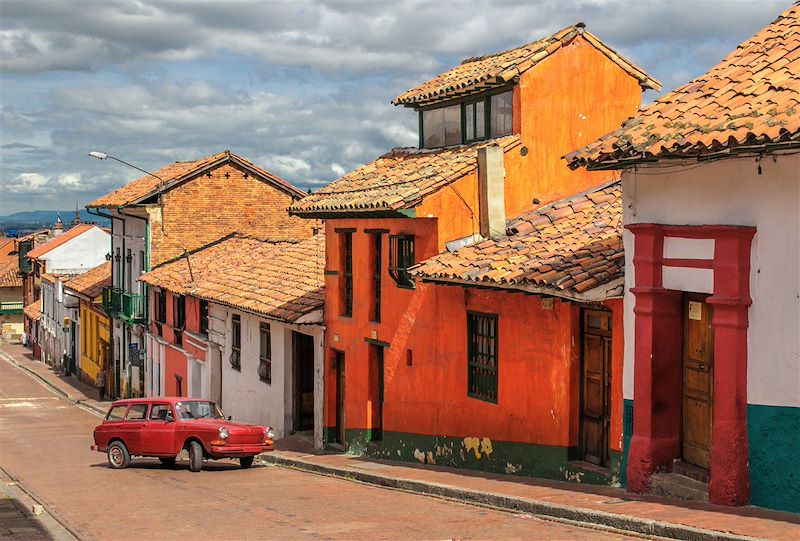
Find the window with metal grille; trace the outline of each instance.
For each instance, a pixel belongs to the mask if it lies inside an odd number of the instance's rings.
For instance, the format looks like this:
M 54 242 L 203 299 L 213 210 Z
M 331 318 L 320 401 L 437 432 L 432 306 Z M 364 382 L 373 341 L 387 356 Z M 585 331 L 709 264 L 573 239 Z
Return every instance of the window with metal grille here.
M 414 235 L 390 235 L 390 242 L 389 265 L 388 270 L 390 275 L 395 281 L 399 287 L 410 288 L 414 288 L 414 283 L 413 279 L 408 272 L 408 268 L 414 265 Z
M 342 315 L 348 317 L 352 317 L 353 297 L 353 269 L 352 246 L 352 232 L 341 233 L 341 242 L 343 258 L 342 267 L 342 276 L 343 280 L 342 291 L 342 301 L 343 308 Z
M 374 234 L 373 275 L 373 321 L 380 322 L 381 318 L 381 292 L 382 260 L 382 235 L 381 233 Z
M 260 380 L 268 384 L 271 384 L 271 328 L 269 323 L 262 322 L 260 325 L 260 346 L 259 365 L 257 370 Z
M 231 355 L 229 361 L 232 368 L 236 370 L 241 370 L 241 322 L 240 317 L 237 313 L 232 316 L 231 341 Z
M 468 396 L 490 402 L 497 403 L 498 374 L 497 365 L 497 316 L 493 315 L 467 312 L 468 386 Z
M 208 328 L 209 306 L 208 301 L 200 299 L 199 304 L 199 330 L 200 334 L 204 336 L 208 336 Z

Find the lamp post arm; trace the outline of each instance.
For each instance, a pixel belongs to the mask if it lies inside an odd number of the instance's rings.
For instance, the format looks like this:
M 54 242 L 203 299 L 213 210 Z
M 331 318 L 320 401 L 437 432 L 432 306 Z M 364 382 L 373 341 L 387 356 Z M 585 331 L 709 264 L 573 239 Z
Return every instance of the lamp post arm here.
M 162 178 L 152 173 L 125 161 L 110 155 L 108 155 L 107 158 L 112 159 L 130 167 L 140 171 L 146 174 L 154 177 L 162 182 L 165 182 Z

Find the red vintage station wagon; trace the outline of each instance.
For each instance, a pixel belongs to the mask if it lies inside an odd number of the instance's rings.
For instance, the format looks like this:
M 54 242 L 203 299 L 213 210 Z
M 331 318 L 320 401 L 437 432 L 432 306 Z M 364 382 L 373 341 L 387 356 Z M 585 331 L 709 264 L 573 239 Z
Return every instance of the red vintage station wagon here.
M 200 471 L 203 459 L 239 458 L 241 468 L 249 468 L 257 454 L 273 450 L 273 431 L 270 427 L 233 422 L 224 416 L 219 407 L 212 401 L 175 397 L 162 397 L 121 400 L 113 402 L 103 422 L 94 429 L 94 450 L 107 453 L 109 465 L 115 469 L 125 468 L 130 464 L 132 456 L 157 457 L 164 465 L 174 465 L 178 454 L 183 450 L 188 451 L 190 471 Z

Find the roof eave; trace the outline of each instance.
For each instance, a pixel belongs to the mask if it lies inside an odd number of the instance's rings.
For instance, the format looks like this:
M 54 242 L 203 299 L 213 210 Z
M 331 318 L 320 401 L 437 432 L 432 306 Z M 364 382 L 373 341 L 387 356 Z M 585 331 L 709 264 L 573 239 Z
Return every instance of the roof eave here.
M 513 283 L 505 283 L 458 279 L 460 278 L 430 276 L 411 272 L 425 283 L 435 283 L 445 285 L 452 285 L 502 291 L 520 292 L 526 294 L 553 297 L 575 302 L 600 302 L 622 297 L 622 289 L 625 278 L 621 277 L 595 287 L 583 293 L 558 290 L 552 288 L 533 285 L 529 282 Z

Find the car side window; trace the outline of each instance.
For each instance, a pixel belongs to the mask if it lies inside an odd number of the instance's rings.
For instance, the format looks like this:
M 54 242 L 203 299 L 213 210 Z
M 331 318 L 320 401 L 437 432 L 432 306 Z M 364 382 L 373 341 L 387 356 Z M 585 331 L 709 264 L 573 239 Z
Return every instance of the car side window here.
M 123 419 L 126 410 L 128 406 L 127 404 L 112 406 L 108 413 L 106 417 L 107 420 L 119 420 Z
M 148 404 L 133 404 L 130 408 L 126 417 L 126 420 L 130 421 L 135 420 L 142 420 L 146 418 Z
M 149 418 L 151 420 L 156 420 L 165 421 L 169 414 L 170 408 L 168 404 L 154 404 L 151 406 Z

